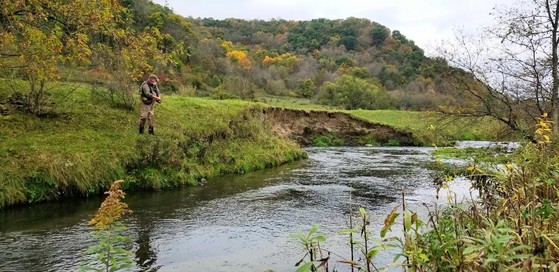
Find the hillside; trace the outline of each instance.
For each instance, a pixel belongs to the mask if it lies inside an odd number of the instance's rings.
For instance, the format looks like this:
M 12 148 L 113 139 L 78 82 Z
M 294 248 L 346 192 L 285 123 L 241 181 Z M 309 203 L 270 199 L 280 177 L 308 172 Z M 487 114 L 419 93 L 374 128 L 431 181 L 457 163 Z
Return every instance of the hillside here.
M 444 60 L 427 58 L 422 49 L 399 31 L 377 22 L 362 18 L 350 18 L 335 20 L 321 18 L 307 21 L 219 19 L 207 18 L 185 18 L 174 13 L 171 9 L 155 4 L 148 0 L 122 1 L 133 21 L 132 27 L 138 31 L 146 29 L 157 32 L 159 40 L 157 47 L 171 62 L 166 65 L 156 65 L 157 72 L 165 78 L 165 91 L 195 95 L 218 97 L 237 97 L 249 100 L 257 100 L 262 94 L 312 99 L 315 103 L 333 106 L 343 109 L 393 109 L 438 110 L 440 104 L 454 105 L 460 102 L 451 86 L 445 83 L 442 71 L 449 69 Z
M 148 74 L 154 72 L 161 78 L 164 92 L 186 95 L 209 96 L 221 99 L 235 97 L 248 100 L 257 100 L 264 95 L 270 95 L 310 99 L 315 103 L 343 109 L 388 109 L 439 110 L 440 105 L 453 106 L 464 102 L 444 77 L 450 69 L 444 60 L 427 58 L 418 46 L 403 33 L 369 19 L 355 18 L 333 20 L 321 18 L 307 21 L 219 19 L 208 18 L 185 18 L 174 13 L 170 8 L 155 4 L 149 0 L 121 1 L 83 4 L 52 1 L 47 8 L 34 9 L 35 4 L 23 5 L 16 3 L 2 11 L 2 16 L 13 19 L 2 24 L 5 40 L 10 41 L 0 45 L 2 56 L 0 66 L 8 76 L 22 77 L 32 83 L 27 89 L 41 89 L 42 81 L 67 79 L 65 71 L 77 68 L 89 74 L 79 79 L 99 84 L 130 98 L 130 91 Z M 92 13 L 93 9 L 104 10 L 97 15 Z M 35 20 L 39 24 L 28 24 Z M 23 65 L 30 62 L 34 65 Z
M 423 50 L 397 30 L 391 30 L 379 23 L 360 18 L 349 18 L 342 20 L 319 19 L 304 21 L 270 20 L 272 21 L 229 19 L 222 20 L 188 18 L 192 31 L 190 46 L 191 56 L 189 62 L 193 69 L 185 77 L 190 79 L 193 85 L 202 92 L 214 92 L 225 91 L 246 99 L 252 99 L 260 93 L 274 95 L 310 98 L 318 103 L 348 109 L 384 109 L 388 108 L 409 109 L 438 109 L 439 104 L 456 104 L 452 88 L 444 83 L 437 69 L 445 69 L 446 65 L 443 61 L 431 59 L 425 56 Z M 336 94 L 349 93 L 349 99 Z M 360 101 L 375 101 L 375 103 L 364 103 Z M 352 84 L 346 81 L 357 82 Z

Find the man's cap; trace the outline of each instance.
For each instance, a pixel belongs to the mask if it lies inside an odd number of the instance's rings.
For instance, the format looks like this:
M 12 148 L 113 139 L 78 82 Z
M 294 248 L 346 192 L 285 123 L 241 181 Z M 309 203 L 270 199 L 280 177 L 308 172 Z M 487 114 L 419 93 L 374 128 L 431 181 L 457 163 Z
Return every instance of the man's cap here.
M 154 74 L 150 74 L 149 77 L 149 79 L 155 79 L 158 83 L 159 81 L 158 77 Z

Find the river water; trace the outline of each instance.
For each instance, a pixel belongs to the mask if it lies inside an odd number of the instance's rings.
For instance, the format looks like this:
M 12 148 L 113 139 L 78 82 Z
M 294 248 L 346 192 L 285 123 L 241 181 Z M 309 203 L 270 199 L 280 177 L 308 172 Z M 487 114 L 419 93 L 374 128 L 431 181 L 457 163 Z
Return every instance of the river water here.
M 319 232 L 324 233 L 328 239 L 323 246 L 344 257 L 350 257 L 347 237 L 336 233 L 347 227 L 350 198 L 355 207 L 364 207 L 371 215 L 370 229 L 377 235 L 387 214 L 401 202 L 402 187 L 405 191 L 407 206 L 425 216 L 424 204 L 445 203 L 445 196 L 437 200 L 430 170 L 425 165 L 435 159 L 430 154 L 433 148 L 405 147 L 381 147 L 343 148 L 314 148 L 308 149 L 309 159 L 291 164 L 242 175 L 225 176 L 209 180 L 204 186 L 189 187 L 171 191 L 130 193 L 124 201 L 134 211 L 122 220 L 128 229 L 124 235 L 132 239 L 130 247 L 135 256 L 137 271 L 294 271 L 296 262 L 304 256 L 304 250 L 289 234 L 306 231 L 314 224 L 320 225 Z M 0 271 L 75 271 L 85 259 L 83 251 L 95 243 L 87 224 L 103 199 L 95 198 L 86 200 L 71 200 L 0 211 Z M 458 180 L 451 189 L 464 197 L 470 194 L 467 181 Z M 348 267 L 332 260 L 329 268 L 348 272 Z M 387 264 L 390 258 L 381 256 L 378 265 Z

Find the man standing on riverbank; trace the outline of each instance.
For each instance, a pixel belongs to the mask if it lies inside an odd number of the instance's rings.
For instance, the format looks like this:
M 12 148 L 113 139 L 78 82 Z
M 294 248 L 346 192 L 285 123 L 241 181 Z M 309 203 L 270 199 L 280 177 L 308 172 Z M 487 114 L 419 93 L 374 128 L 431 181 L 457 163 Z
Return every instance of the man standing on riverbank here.
M 155 102 L 161 103 L 160 91 L 157 86 L 158 78 L 155 74 L 150 74 L 147 80 L 142 83 L 140 87 L 140 95 L 141 99 L 140 108 L 139 129 L 139 133 L 143 135 L 146 119 L 148 123 L 148 130 L 149 134 L 154 134 L 154 120 L 153 122 Z

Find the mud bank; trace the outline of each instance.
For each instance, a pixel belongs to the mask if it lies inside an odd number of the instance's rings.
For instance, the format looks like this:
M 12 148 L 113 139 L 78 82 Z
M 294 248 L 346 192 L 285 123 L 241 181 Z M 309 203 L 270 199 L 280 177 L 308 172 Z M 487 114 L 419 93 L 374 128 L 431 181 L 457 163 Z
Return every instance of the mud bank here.
M 368 122 L 343 112 L 310 111 L 278 108 L 271 107 L 263 109 L 264 117 L 271 125 L 274 133 L 282 137 L 291 139 L 304 146 L 312 145 L 314 138 L 325 135 L 343 139 L 344 145 L 351 146 L 360 146 L 375 143 L 383 145 L 394 143 L 403 146 L 414 146 L 418 145 L 414 139 L 412 133 L 399 130 L 389 126 L 381 124 Z

